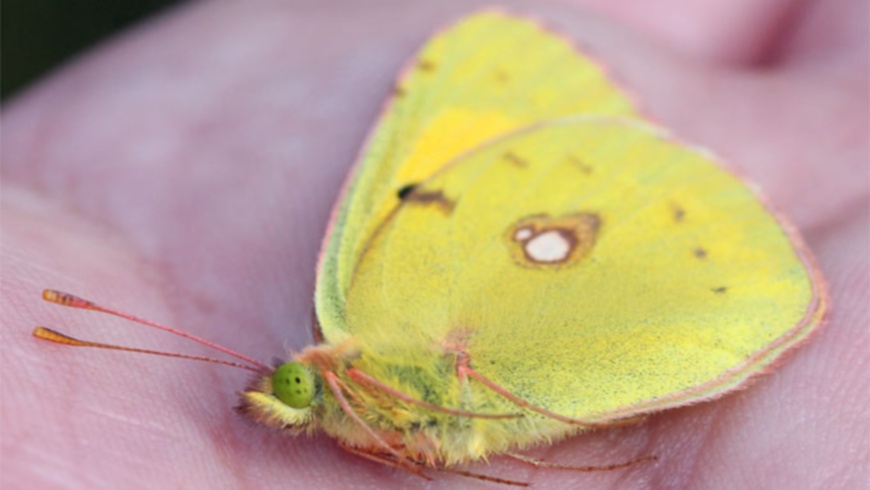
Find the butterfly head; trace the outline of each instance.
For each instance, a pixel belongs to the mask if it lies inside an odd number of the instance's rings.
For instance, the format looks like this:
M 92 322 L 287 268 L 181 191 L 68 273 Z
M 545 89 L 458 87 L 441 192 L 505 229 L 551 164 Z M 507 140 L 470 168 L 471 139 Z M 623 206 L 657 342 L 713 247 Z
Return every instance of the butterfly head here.
M 241 401 L 237 409 L 255 422 L 280 429 L 298 433 L 313 430 L 314 412 L 321 398 L 322 386 L 319 373 L 303 362 L 290 361 L 281 364 L 273 370 L 256 376 L 245 391 L 240 393 Z

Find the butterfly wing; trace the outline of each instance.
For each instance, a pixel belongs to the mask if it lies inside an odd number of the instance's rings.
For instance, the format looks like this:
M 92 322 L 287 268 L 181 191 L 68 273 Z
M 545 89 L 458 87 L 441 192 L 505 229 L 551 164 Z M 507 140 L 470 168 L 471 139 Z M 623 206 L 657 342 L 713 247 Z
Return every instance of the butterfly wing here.
M 534 125 L 458 158 L 406 193 L 365 244 L 347 295 L 346 322 L 356 338 L 385 357 L 412 356 L 423 346 L 460 346 L 477 372 L 531 403 L 566 416 L 601 421 L 713 397 L 741 384 L 810 332 L 819 323 L 824 307 L 820 283 L 800 245 L 747 187 L 705 155 L 638 123 L 592 118 L 570 118 Z
M 316 295 L 316 309 L 324 337 L 335 343 L 348 334 L 344 314 L 348 289 L 366 243 L 400 201 L 400 193 L 425 180 L 459 155 L 496 136 L 541 120 L 573 114 L 633 115 L 632 103 L 606 77 L 598 64 L 580 53 L 564 39 L 530 21 L 493 11 L 470 16 L 432 38 L 409 65 L 397 84 L 383 116 L 371 136 L 353 177 L 337 209 L 322 252 Z

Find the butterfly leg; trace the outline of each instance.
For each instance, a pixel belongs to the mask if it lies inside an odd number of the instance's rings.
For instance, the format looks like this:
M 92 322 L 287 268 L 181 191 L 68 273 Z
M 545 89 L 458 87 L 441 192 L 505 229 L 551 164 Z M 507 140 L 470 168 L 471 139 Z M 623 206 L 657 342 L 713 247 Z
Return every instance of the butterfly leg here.
M 341 448 L 350 453 L 371 461 L 407 471 L 430 482 L 433 479 L 422 472 L 423 465 L 417 461 L 409 460 L 397 460 L 393 454 L 374 450 L 373 448 L 359 448 L 350 446 L 342 442 L 338 442 Z
M 566 465 L 539 460 L 515 453 L 504 453 L 503 456 L 537 468 L 560 470 L 566 470 L 582 472 L 602 471 L 606 471 L 624 468 L 649 461 L 654 461 L 658 459 L 652 454 L 621 463 L 605 465 L 583 466 Z
M 530 483 L 500 478 L 453 468 L 442 467 L 436 469 L 442 472 L 454 474 L 469 478 L 512 486 L 523 487 L 531 487 Z
M 422 470 L 427 469 L 433 469 L 440 472 L 453 474 L 469 478 L 490 482 L 513 486 L 526 487 L 530 486 L 529 483 L 512 480 L 476 473 L 454 468 L 442 467 L 437 466 L 430 468 L 420 461 L 410 459 L 405 462 L 397 461 L 392 454 L 378 451 L 367 448 L 358 448 L 350 446 L 344 443 L 340 443 L 340 447 L 350 453 L 371 461 L 407 471 L 426 480 L 432 481 L 432 478 L 424 474 Z

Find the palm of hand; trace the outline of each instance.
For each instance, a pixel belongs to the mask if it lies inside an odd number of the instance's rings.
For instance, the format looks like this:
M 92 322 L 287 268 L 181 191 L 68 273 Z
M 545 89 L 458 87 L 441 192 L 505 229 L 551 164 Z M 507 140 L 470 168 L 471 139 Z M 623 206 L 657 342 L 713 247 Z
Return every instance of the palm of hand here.
M 135 482 L 150 486 L 406 486 L 419 480 L 348 456 L 324 438 L 294 440 L 242 424 L 228 408 L 245 375 L 212 366 L 50 347 L 29 338 L 29 327 L 36 321 L 67 328 L 73 335 L 182 352 L 199 352 L 183 341 L 118 325 L 115 320 L 36 305 L 41 287 L 66 289 L 178 326 L 255 356 L 282 356 L 277 344 L 300 348 L 309 342 L 310 295 L 317 248 L 336 191 L 397 69 L 434 25 L 432 16 L 447 20 L 468 7 L 433 7 L 431 13 L 390 4 L 338 15 L 336 6 L 280 7 L 264 3 L 190 6 L 107 46 L 16 101 L 4 114 L 3 185 L 3 368 L 4 398 L 2 452 L 4 482 L 25 488 L 53 483 L 89 487 Z M 669 36 L 659 35 L 660 47 L 610 24 L 593 21 L 569 7 L 551 7 L 548 15 L 605 59 L 657 119 L 687 139 L 714 148 L 765 189 L 765 193 L 801 228 L 829 281 L 834 303 L 828 329 L 750 389 L 720 401 L 657 415 L 643 425 L 581 436 L 532 454 L 539 458 L 576 464 L 612 463 L 653 451 L 660 462 L 631 470 L 583 475 L 531 471 L 502 461 L 476 470 L 542 485 L 580 481 L 586 486 L 711 488 L 743 486 L 853 486 L 867 479 L 868 438 L 857 429 L 870 397 L 861 374 L 866 371 L 867 325 L 867 182 L 866 27 L 846 25 L 857 13 L 844 6 L 794 13 L 776 39 L 758 39 L 733 28 L 739 46 L 706 44 L 702 28 L 686 34 L 708 47 L 707 62 L 666 55 Z M 834 46 L 820 17 L 842 20 L 845 42 Z M 764 70 L 740 67 L 746 57 L 766 61 Z M 741 20 L 765 21 L 771 12 L 759 12 Z M 438 475 L 438 484 L 450 487 L 456 478 Z M 717 19 L 697 13 L 699 26 Z M 616 17 L 632 17 L 616 7 Z

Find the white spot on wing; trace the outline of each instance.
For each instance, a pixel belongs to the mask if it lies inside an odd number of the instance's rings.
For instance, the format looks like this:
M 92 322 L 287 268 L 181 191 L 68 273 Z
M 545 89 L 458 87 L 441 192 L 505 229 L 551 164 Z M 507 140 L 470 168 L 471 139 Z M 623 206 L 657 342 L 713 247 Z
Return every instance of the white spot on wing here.
M 524 244 L 526 255 L 532 260 L 545 263 L 564 261 L 569 255 L 571 251 L 571 244 L 562 234 L 555 230 L 549 230 L 539 234 Z
M 514 240 L 521 242 L 526 240 L 532 237 L 533 231 L 528 227 L 524 227 L 517 230 L 514 235 Z

